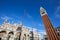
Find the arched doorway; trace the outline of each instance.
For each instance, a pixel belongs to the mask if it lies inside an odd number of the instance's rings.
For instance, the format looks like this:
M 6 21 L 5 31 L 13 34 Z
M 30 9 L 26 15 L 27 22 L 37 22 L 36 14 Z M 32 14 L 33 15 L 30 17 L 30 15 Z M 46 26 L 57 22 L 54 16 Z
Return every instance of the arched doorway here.
M 26 40 L 26 34 L 24 34 L 24 40 Z
M 21 40 L 21 27 L 18 27 L 16 30 L 18 31 L 18 35 L 20 35 L 16 38 L 19 40 Z
M 6 32 L 7 31 L 3 30 L 1 31 L 0 32 L 0 40 L 4 39 L 6 36 Z
M 2 38 L 0 38 L 0 40 L 2 40 Z
M 29 40 L 30 40 L 29 34 L 27 35 L 28 39 Z
M 12 30 L 11 32 L 8 33 L 8 37 L 7 40 L 12 40 L 14 34 Z
M 15 36 L 16 36 L 15 40 L 20 40 L 19 35 L 20 37 L 20 32 L 17 32 Z

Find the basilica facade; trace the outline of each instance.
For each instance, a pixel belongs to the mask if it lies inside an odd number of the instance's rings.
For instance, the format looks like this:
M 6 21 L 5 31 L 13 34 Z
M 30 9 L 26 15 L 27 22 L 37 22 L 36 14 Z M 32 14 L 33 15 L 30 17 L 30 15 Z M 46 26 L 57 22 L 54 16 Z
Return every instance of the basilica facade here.
M 20 35 L 20 25 L 17 24 L 10 24 L 10 23 L 5 22 L 0 26 L 0 40 L 19 40 L 20 39 L 20 40 L 41 40 L 41 37 L 40 34 L 38 32 L 33 32 L 33 35 L 32 35 L 32 31 L 29 28 L 26 27 L 22 27 L 22 31 L 21 31 L 21 37 L 19 38 L 19 35 Z M 33 36 L 33 37 L 32 37 Z

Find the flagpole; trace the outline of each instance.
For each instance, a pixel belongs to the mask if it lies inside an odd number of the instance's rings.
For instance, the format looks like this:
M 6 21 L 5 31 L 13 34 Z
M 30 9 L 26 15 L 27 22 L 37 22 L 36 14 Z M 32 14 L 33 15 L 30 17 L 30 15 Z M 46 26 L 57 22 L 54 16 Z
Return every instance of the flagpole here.
M 21 36 L 23 24 L 25 15 L 26 15 L 25 11 L 24 9 L 24 14 L 22 18 L 22 24 L 20 26 L 20 31 L 19 40 L 21 40 Z

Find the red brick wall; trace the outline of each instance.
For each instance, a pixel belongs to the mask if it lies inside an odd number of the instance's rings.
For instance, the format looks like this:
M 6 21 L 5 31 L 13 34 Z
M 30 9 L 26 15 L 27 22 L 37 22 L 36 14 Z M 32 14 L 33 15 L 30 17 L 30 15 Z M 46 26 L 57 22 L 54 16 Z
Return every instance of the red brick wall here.
M 42 16 L 42 17 L 44 24 L 46 31 L 48 38 L 48 40 L 60 40 L 60 39 L 59 39 L 57 34 L 50 21 L 47 15 L 46 15 Z

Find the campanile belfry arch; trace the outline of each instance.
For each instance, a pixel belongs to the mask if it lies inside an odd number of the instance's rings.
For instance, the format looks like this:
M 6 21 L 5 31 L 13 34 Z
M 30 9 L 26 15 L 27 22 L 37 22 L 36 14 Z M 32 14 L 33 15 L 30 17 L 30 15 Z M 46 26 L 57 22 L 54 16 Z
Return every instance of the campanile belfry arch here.
M 48 40 L 60 40 L 54 28 L 53 27 L 53 26 L 48 17 L 46 10 L 42 7 L 40 7 L 40 13 L 42 17 L 44 24 L 46 31 L 48 38 Z

